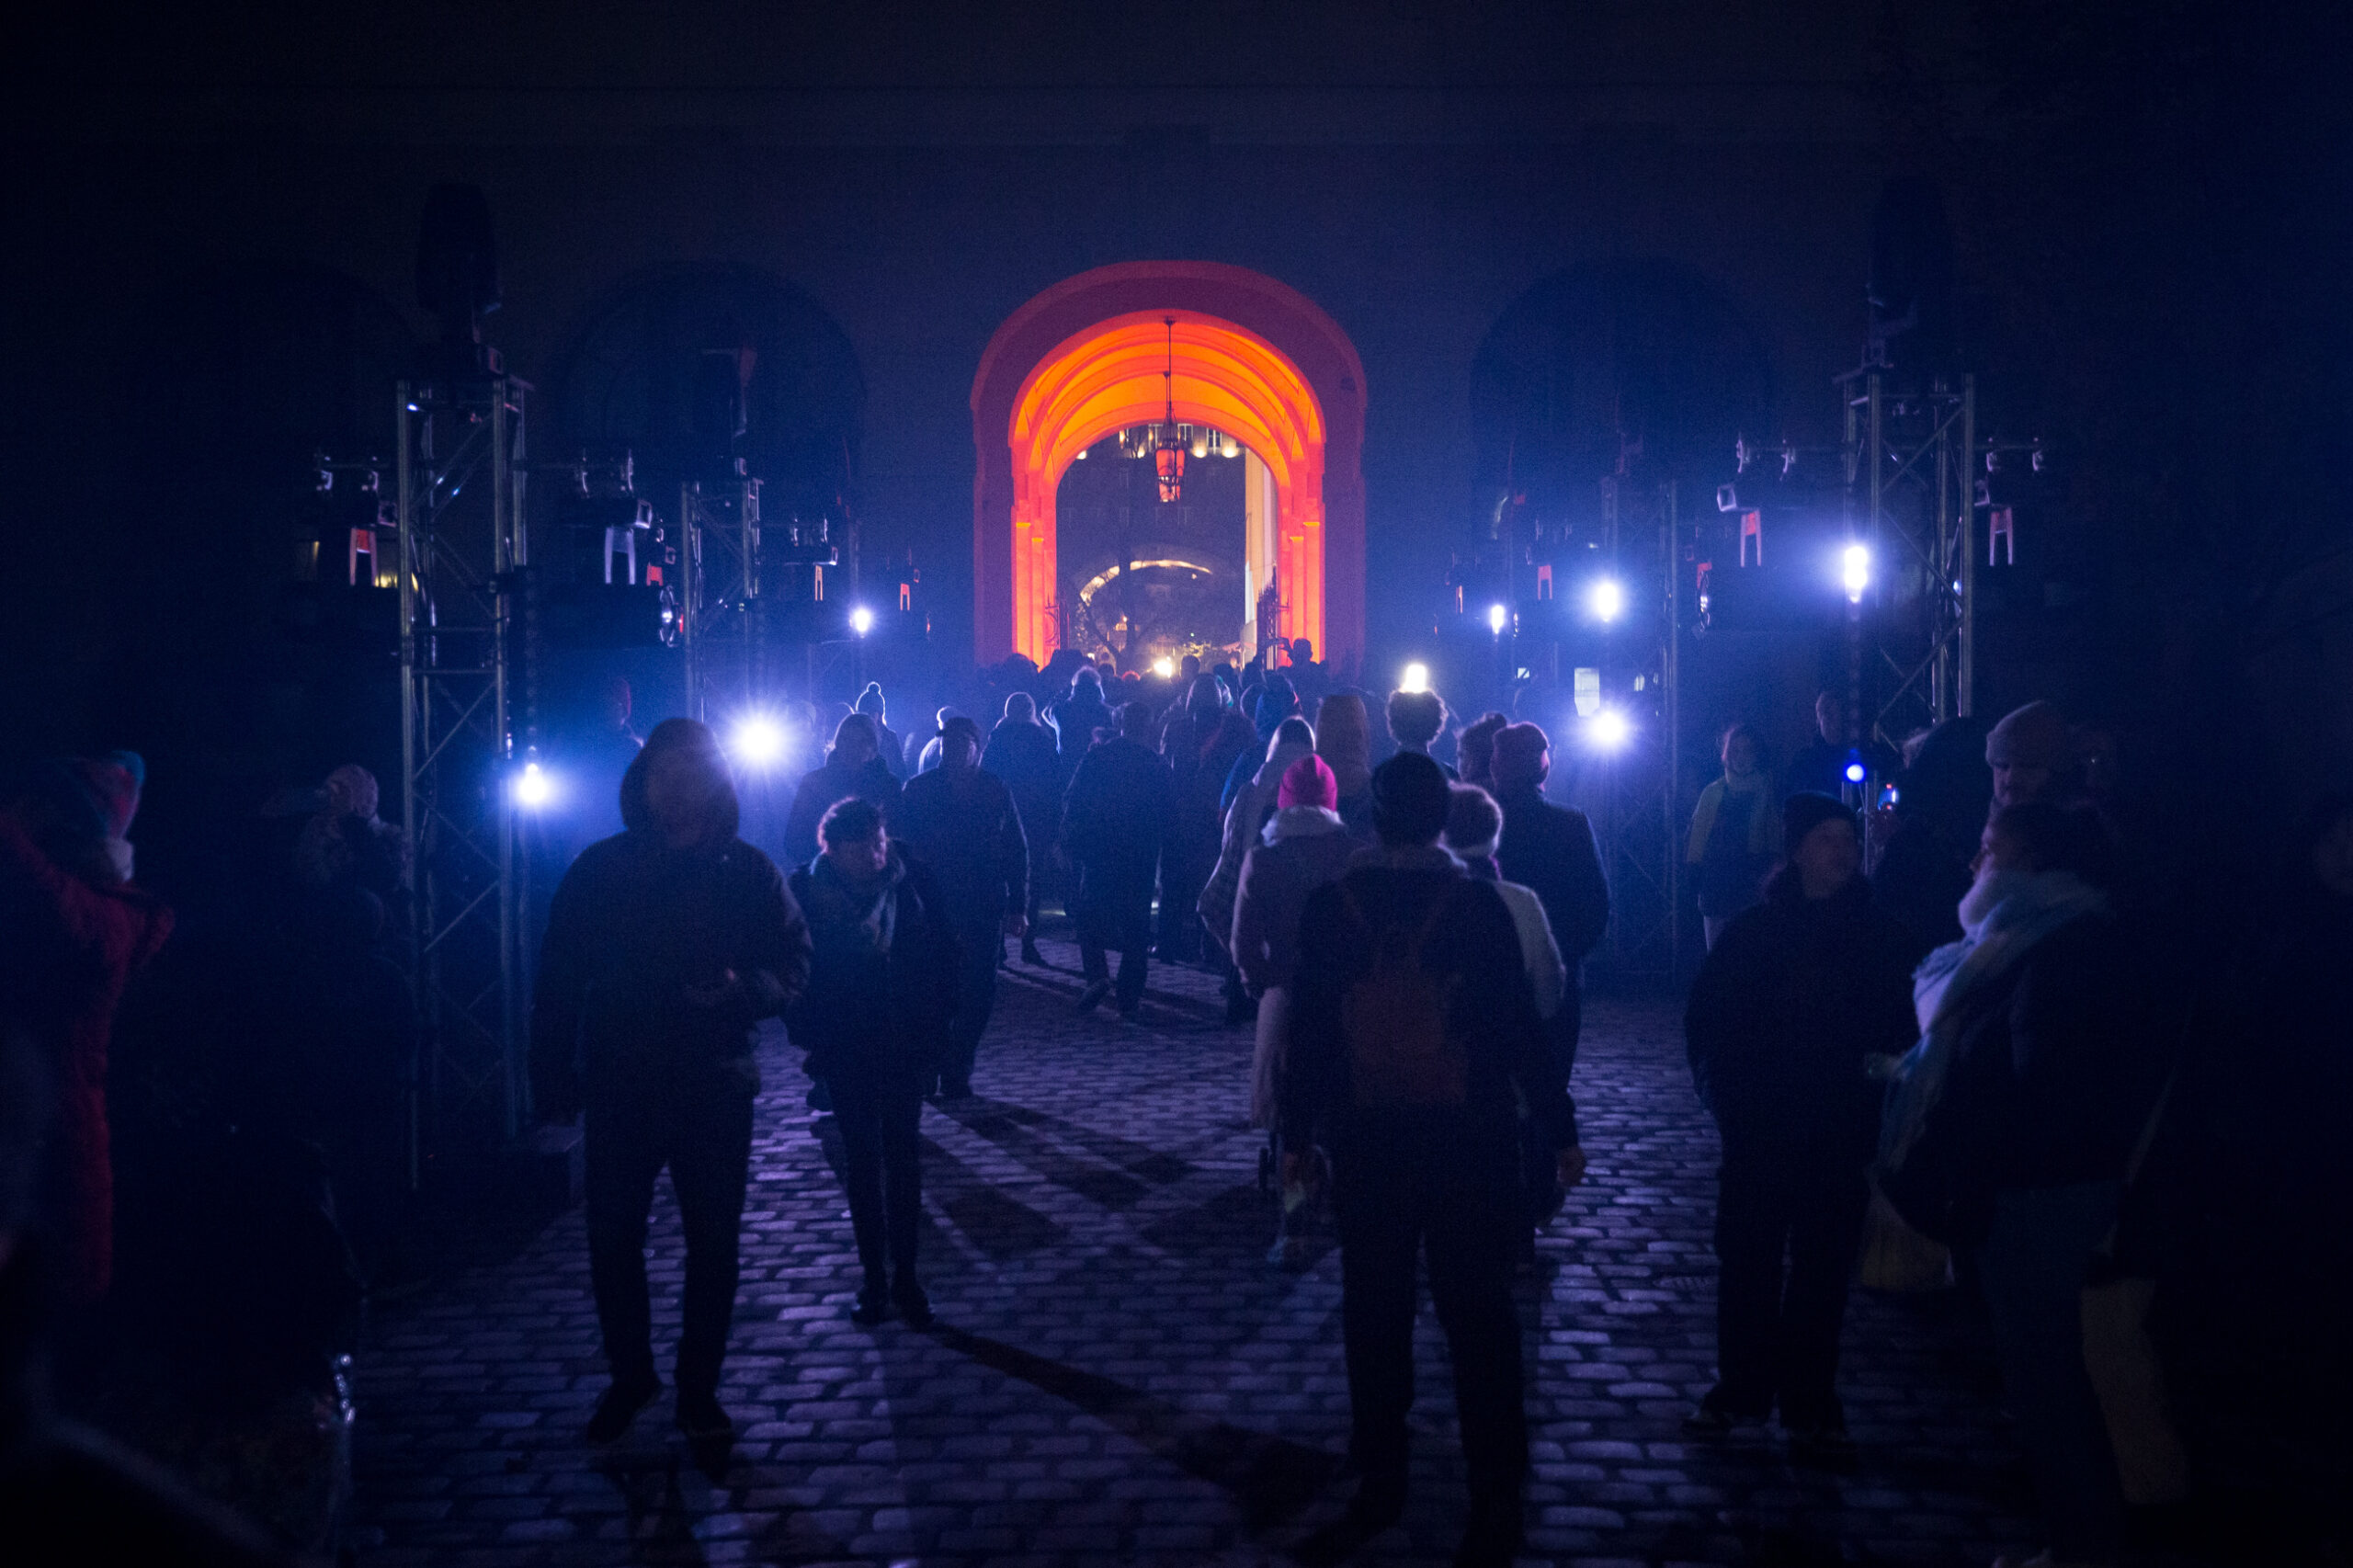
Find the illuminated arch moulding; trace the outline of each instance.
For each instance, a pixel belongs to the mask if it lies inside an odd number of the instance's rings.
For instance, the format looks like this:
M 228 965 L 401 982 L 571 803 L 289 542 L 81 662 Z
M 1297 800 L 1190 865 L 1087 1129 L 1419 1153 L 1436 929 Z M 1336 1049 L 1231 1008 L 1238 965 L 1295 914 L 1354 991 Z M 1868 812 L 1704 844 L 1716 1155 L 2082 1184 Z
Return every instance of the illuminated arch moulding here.
M 1162 419 L 1168 317 L 1175 317 L 1175 399 L 1177 420 L 1230 432 L 1265 463 L 1274 488 L 1281 636 L 1313 639 L 1321 659 L 1361 654 L 1364 603 L 1364 512 L 1361 462 L 1365 402 L 1361 364 L 1348 338 L 1313 301 L 1275 279 L 1236 267 L 1183 262 L 1123 264 L 1080 274 L 1041 293 L 1006 320 L 983 356 L 972 396 L 975 447 L 975 657 L 987 664 L 1018 651 L 1042 665 L 1061 642 L 1054 502 L 1060 479 L 1078 451 L 1117 430 Z

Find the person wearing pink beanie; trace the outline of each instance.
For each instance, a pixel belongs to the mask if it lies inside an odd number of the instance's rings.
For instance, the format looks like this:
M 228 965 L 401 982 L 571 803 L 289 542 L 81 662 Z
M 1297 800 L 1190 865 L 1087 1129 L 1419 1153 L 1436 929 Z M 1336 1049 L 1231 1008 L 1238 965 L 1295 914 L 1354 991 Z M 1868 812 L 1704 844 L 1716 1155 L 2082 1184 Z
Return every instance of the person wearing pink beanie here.
M 1311 754 L 1293 760 L 1281 775 L 1277 792 L 1278 809 L 1244 860 L 1232 926 L 1232 951 L 1242 979 L 1259 998 L 1252 1083 L 1253 1124 L 1267 1127 L 1279 1163 L 1286 1139 L 1277 1122 L 1275 1088 L 1288 1028 L 1289 987 L 1297 961 L 1302 911 L 1311 892 L 1340 877 L 1358 844 L 1344 829 L 1336 807 L 1339 792 L 1335 772 L 1323 757 Z M 1289 1202 L 1269 1257 L 1278 1267 L 1296 1268 L 1307 1262 L 1300 1236 L 1293 1233 Z

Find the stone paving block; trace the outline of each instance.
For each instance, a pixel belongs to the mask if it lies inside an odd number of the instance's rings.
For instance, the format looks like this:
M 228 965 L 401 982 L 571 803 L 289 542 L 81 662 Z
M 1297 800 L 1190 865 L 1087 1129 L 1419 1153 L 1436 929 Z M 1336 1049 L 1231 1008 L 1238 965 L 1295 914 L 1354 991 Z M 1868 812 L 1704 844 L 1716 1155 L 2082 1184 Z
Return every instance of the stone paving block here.
M 1276 1563 L 1340 1513 L 1347 1413 L 1336 1251 L 1296 1276 L 1265 1267 L 1274 1208 L 1256 1185 L 1264 1136 L 1245 1125 L 1250 1036 L 1221 1024 L 1214 975 L 1157 965 L 1139 1022 L 1074 1014 L 1074 951 L 1050 937 L 1048 970 L 1008 969 L 969 1105 L 927 1108 L 925 1265 L 942 1324 L 927 1333 L 846 1323 L 857 1271 L 835 1166 L 839 1147 L 803 1111 L 798 1052 L 767 1039 L 733 1350 L 722 1392 L 742 1439 L 707 1475 L 674 1432 L 666 1393 L 612 1452 L 590 1452 L 578 1434 L 603 1383 L 580 1214 L 563 1214 L 520 1248 L 377 1312 L 359 1360 L 353 1547 L 365 1568 L 456 1563 L 876 1562 L 1005 1565 Z M 1518 1284 L 1530 1366 L 1531 1560 L 1617 1568 L 1681 1562 L 1978 1562 L 2031 1538 L 2022 1472 L 1997 1408 L 1981 1331 L 1948 1305 L 1858 1297 L 1848 1321 L 1847 1396 L 1863 1451 L 1845 1476 L 1795 1468 L 1779 1438 L 1719 1447 L 1683 1441 L 1678 1420 L 1712 1379 L 1714 1134 L 1690 1092 L 1673 1007 L 1592 998 L 1577 1076 L 1592 1174 L 1538 1244 L 1538 1268 Z M 1446 1561 L 1465 1510 L 1443 1340 L 1426 1312 L 1416 1332 L 1415 1462 L 1406 1519 L 1350 1561 L 1404 1566 Z M 667 1367 L 681 1278 L 677 1214 L 664 1183 L 651 1237 L 657 1342 Z

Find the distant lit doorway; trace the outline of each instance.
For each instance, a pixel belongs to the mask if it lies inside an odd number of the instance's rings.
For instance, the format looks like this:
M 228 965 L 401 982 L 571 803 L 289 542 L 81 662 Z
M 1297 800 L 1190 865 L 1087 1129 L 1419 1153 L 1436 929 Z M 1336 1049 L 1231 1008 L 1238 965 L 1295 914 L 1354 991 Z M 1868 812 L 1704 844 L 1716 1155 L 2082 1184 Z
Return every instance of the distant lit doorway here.
M 1358 654 L 1363 638 L 1363 372 L 1347 337 L 1313 302 L 1269 278 L 1214 263 L 1138 263 L 1085 273 L 1037 297 L 1005 323 L 984 354 L 974 383 L 976 656 L 988 663 L 1017 652 L 1043 665 L 1056 648 L 1109 644 L 1123 659 L 1192 644 L 1248 653 L 1267 641 L 1311 640 L 1319 658 Z M 1156 499 L 1157 459 L 1133 456 L 1139 440 L 1157 446 L 1172 405 L 1186 457 L 1184 496 L 1172 504 Z
M 1080 450 L 1057 483 L 1055 503 L 1058 621 L 1062 643 L 1092 658 L 1108 654 L 1123 669 L 1143 671 L 1161 659 L 1246 660 L 1283 636 L 1279 504 L 1271 469 L 1231 432 L 1178 424 L 1171 437 L 1185 460 L 1175 499 L 1166 498 L 1161 474 L 1164 423 L 1128 426 Z

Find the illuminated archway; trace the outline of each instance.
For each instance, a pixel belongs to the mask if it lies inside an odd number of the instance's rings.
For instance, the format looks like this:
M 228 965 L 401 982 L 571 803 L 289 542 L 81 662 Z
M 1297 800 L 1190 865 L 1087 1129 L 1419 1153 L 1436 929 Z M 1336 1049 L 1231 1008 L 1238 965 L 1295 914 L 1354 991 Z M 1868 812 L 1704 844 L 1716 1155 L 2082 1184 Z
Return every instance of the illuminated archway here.
M 1280 635 L 1313 639 L 1321 657 L 1348 659 L 1362 652 L 1364 516 L 1360 463 L 1365 403 L 1361 365 L 1348 338 L 1311 301 L 1281 283 L 1245 269 L 1208 263 L 1129 263 L 1081 274 L 1039 295 L 1005 322 L 983 354 L 972 392 L 975 448 L 975 653 L 985 664 L 1018 651 L 1042 665 L 1062 640 L 1062 607 L 1057 603 L 1056 486 L 1077 451 L 1120 428 L 1162 418 L 1169 319 L 1174 318 L 1176 416 L 1231 433 L 1263 461 L 1275 493 L 1276 584 L 1281 595 Z

